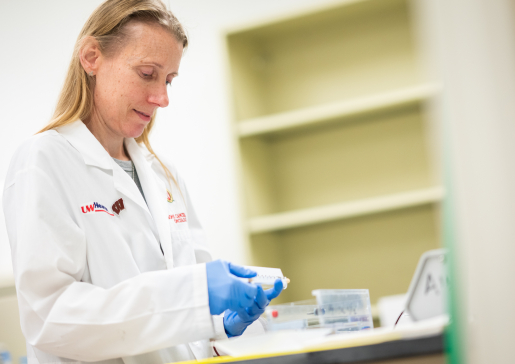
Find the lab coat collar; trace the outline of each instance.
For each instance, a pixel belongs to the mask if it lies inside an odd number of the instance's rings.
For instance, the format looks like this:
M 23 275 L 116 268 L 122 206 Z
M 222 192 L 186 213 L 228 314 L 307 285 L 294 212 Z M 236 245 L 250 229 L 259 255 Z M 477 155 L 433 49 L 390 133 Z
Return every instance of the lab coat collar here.
M 81 120 L 57 128 L 57 131 L 67 139 L 73 147 L 77 149 L 82 156 L 85 164 L 103 169 L 112 173 L 114 184 L 114 188 L 132 200 L 148 213 L 151 214 L 142 196 L 134 182 L 131 179 L 120 167 L 116 166 L 112 158 L 96 138 Z
M 109 154 L 81 120 L 78 120 L 74 122 L 57 128 L 57 131 L 67 139 L 73 147 L 77 149 L 81 154 L 86 164 L 109 170 L 113 170 L 113 161 Z

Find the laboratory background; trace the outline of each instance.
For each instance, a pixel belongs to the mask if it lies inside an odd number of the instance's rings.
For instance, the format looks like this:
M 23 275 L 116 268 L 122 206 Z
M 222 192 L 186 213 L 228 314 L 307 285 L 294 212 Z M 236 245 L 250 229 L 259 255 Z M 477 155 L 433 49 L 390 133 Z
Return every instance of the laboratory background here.
M 515 331 L 515 109 L 515 0 L 164 0 L 187 30 L 190 42 L 169 93 L 171 105 L 159 111 L 151 139 L 155 151 L 173 162 L 186 182 L 215 259 L 221 258 L 240 264 L 279 268 L 292 282 L 277 300 L 277 304 L 311 299 L 314 289 L 369 289 L 374 327 L 385 326 L 380 317 L 388 302 L 402 306 L 422 253 L 436 249 L 446 249 L 446 308 L 451 320 L 445 331 L 447 363 L 513 363 Z M 0 0 L 0 102 L 1 106 L 0 183 L 3 187 L 10 159 L 19 144 L 42 128 L 51 118 L 79 30 L 102 0 Z M 15 364 L 25 353 L 25 342 L 20 329 L 9 244 L 3 214 L 15 211 L 0 211 L 0 350 L 10 350 Z

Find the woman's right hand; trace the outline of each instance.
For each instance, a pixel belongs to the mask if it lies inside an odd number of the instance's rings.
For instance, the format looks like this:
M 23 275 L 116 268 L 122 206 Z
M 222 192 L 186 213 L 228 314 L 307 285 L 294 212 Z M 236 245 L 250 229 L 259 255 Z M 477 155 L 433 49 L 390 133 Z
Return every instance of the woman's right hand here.
M 213 315 L 218 315 L 228 309 L 235 311 L 243 309 L 252 306 L 258 291 L 257 285 L 244 282 L 237 278 L 252 278 L 258 274 L 253 271 L 226 261 L 220 260 L 210 262 L 206 263 L 206 267 L 208 290 L 210 313 Z
M 279 296 L 283 289 L 283 282 L 279 279 L 274 282 L 274 287 L 265 291 L 261 286 L 258 286 L 258 292 L 252 306 L 238 311 L 237 312 L 229 310 L 225 311 L 223 324 L 224 323 L 225 332 L 229 338 L 243 334 L 247 327 L 260 317 L 264 313 L 266 308 L 272 300 Z

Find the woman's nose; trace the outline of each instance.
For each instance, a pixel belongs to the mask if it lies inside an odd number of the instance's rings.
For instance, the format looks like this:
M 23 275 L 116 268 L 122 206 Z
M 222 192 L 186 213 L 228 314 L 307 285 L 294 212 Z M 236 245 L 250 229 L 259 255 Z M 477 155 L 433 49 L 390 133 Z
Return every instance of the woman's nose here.
M 168 92 L 167 87 L 165 86 L 161 86 L 155 88 L 150 97 L 150 98 L 149 102 L 156 104 L 160 107 L 163 108 L 167 107 L 169 103 Z

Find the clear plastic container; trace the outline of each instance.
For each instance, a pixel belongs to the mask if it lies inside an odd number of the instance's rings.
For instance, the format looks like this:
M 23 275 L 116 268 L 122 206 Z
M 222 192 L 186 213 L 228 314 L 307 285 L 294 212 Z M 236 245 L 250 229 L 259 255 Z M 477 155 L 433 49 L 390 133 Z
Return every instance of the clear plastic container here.
M 336 331 L 358 331 L 373 328 L 373 321 L 371 311 L 371 307 L 368 289 L 323 289 L 311 291 L 316 298 L 317 304 L 323 312 L 320 316 L 320 325 L 323 327 L 334 327 Z
M 311 293 L 317 298 L 305 301 L 299 301 L 286 304 L 270 306 L 266 308 L 265 315 L 268 325 L 268 330 L 298 329 L 321 328 L 331 328 L 336 332 L 358 331 L 373 328 L 370 300 L 368 290 L 364 289 L 360 290 L 316 290 Z
M 299 301 L 280 305 L 268 306 L 265 311 L 265 315 L 267 319 L 268 326 L 268 330 L 272 331 L 288 329 L 295 329 L 293 330 L 305 329 L 309 327 L 319 327 L 320 322 L 317 313 L 318 306 L 316 300 L 312 299 L 313 300 Z

